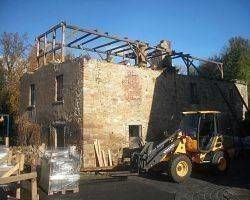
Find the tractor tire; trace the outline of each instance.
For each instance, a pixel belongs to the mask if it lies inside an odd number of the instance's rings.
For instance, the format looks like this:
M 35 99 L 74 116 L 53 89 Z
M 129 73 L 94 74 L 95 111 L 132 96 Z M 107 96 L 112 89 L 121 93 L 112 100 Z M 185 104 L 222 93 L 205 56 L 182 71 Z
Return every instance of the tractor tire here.
M 213 165 L 215 169 L 215 172 L 219 174 L 223 174 L 227 172 L 229 168 L 230 164 L 230 159 L 227 153 L 226 153 L 222 151 L 216 151 L 213 156 L 212 161 Z
M 186 155 L 180 154 L 179 155 L 175 155 L 170 159 L 168 167 L 168 174 L 174 182 L 178 183 L 183 182 L 189 178 L 192 170 L 192 164 L 190 160 Z

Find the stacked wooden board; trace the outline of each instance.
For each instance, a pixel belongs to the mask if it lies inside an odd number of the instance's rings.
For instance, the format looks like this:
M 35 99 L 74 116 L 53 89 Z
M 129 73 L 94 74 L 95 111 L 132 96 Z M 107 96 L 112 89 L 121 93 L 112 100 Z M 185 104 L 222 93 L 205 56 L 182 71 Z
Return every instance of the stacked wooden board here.
M 112 158 L 110 149 L 109 149 L 106 151 L 102 150 L 101 147 L 99 140 L 96 139 L 94 142 L 95 154 L 97 159 L 97 163 L 98 167 L 105 167 L 114 165 L 112 163 Z M 106 153 L 107 151 L 107 155 Z

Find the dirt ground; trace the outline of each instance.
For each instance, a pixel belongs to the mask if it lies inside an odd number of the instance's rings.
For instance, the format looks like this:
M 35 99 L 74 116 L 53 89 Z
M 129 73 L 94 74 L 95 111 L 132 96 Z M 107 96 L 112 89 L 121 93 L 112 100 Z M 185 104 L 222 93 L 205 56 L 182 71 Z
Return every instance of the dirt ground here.
M 219 176 L 211 172 L 211 170 L 202 168 L 196 169 L 192 173 L 191 178 L 184 183 L 178 184 L 170 181 L 167 175 L 156 176 L 152 177 L 148 176 L 136 176 L 124 175 L 124 172 L 118 172 L 111 174 L 113 177 L 105 175 L 93 176 L 95 175 L 82 175 L 80 182 L 80 189 L 79 193 L 70 193 L 63 195 L 56 194 L 52 196 L 48 197 L 44 192 L 40 191 L 40 199 L 65 199 L 76 200 L 80 199 L 89 200 L 114 200 L 112 199 L 127 200 L 139 199 L 148 200 L 170 200 L 174 199 L 181 200 L 226 200 L 230 199 L 235 200 L 250 200 L 250 159 L 245 157 L 232 161 L 231 167 L 227 174 L 223 176 Z

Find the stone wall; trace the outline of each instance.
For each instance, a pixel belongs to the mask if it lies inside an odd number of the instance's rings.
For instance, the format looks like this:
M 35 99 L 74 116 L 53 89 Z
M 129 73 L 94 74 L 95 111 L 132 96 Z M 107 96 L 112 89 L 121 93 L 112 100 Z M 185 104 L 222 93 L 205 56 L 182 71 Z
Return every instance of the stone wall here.
M 129 135 L 128 131 L 129 125 L 142 125 L 142 135 L 144 140 L 146 139 L 149 117 L 152 101 L 154 86 L 156 79 L 160 74 L 160 72 L 131 66 L 120 65 L 111 63 L 99 62 L 95 60 L 91 60 L 84 65 L 84 85 L 83 118 L 84 156 L 84 164 L 86 167 L 95 166 L 94 151 L 93 143 L 94 139 L 99 139 L 103 150 L 111 149 L 112 155 L 116 163 L 118 157 L 121 157 L 124 148 L 129 146 Z
M 42 129 L 42 142 L 44 142 L 50 146 L 54 146 L 54 140 L 55 128 L 58 126 L 63 126 L 65 133 L 65 143 L 75 143 L 75 141 L 80 141 L 76 138 L 82 138 L 82 100 L 83 102 L 82 84 L 83 72 L 82 65 L 76 61 L 74 62 L 66 62 L 62 64 L 51 64 L 42 67 L 32 73 L 28 73 L 23 76 L 21 80 L 20 93 L 21 91 L 20 104 L 20 110 L 21 114 L 30 118 L 41 125 Z M 58 103 L 55 99 L 56 76 L 63 75 L 63 101 Z M 35 106 L 30 106 L 29 101 L 30 85 L 35 84 Z M 80 146 L 82 142 L 78 142 Z
M 225 117 L 232 119 L 233 117 L 225 100 L 229 103 L 235 113 L 240 121 L 244 116 L 244 112 L 245 110 L 236 90 L 236 86 L 247 103 L 247 88 L 245 84 L 239 83 L 234 84 L 234 83 L 222 81 L 216 81 L 197 77 L 169 74 L 162 73 L 157 79 L 155 85 L 153 101 L 152 103 L 147 135 L 147 140 L 157 140 L 161 137 L 164 130 L 170 130 L 170 132 L 176 129 L 181 117 L 180 113 L 184 111 L 195 110 L 218 110 L 222 112 Z M 191 85 L 197 85 L 197 101 L 192 103 L 191 89 Z M 215 84 L 221 89 L 222 93 L 221 94 Z
M 84 64 L 84 94 L 83 109 L 84 167 L 90 167 L 96 165 L 94 149 L 93 145 L 94 139 L 99 139 L 103 150 L 111 149 L 115 161 L 122 156 L 123 152 L 129 145 L 129 125 L 142 125 L 142 136 L 143 140 L 157 140 L 162 137 L 165 130 L 173 131 L 180 120 L 180 112 L 184 111 L 197 109 L 202 110 L 219 110 L 226 114 L 230 115 L 228 107 L 214 83 L 218 84 L 222 91 L 224 96 L 236 112 L 239 119 L 243 117 L 243 106 L 235 90 L 233 83 L 221 81 L 214 81 L 197 77 L 190 77 L 182 75 L 166 74 L 161 71 L 156 71 L 148 69 L 102 62 L 91 60 Z M 247 102 L 247 86 L 238 82 L 236 85 Z M 191 91 L 191 85 L 196 85 L 197 89 L 197 102 L 192 102 Z
M 65 126 L 65 135 L 67 144 L 75 143 L 83 146 L 83 163 L 84 167 L 92 167 L 96 166 L 96 161 L 93 143 L 95 139 L 99 139 L 102 149 L 106 151 L 110 148 L 115 165 L 120 157 L 122 157 L 125 149 L 129 147 L 129 125 L 141 125 L 142 129 L 142 140 L 157 140 L 162 137 L 164 130 L 173 131 L 181 119 L 180 112 L 184 111 L 197 109 L 202 110 L 218 110 L 230 115 L 228 107 L 214 83 L 218 84 L 229 103 L 237 113 L 239 119 L 243 117 L 243 106 L 233 84 L 228 82 L 220 81 L 214 81 L 197 77 L 190 77 L 182 75 L 168 74 L 160 71 L 117 64 L 94 60 L 84 61 L 83 63 L 75 61 L 58 64 L 51 64 L 43 67 L 31 74 L 24 75 L 21 81 L 21 102 L 20 106 L 22 115 L 28 115 L 35 121 L 41 124 L 43 128 L 43 135 L 42 139 L 48 144 L 53 144 L 53 140 L 54 128 L 61 123 Z M 64 80 L 64 99 L 63 103 L 55 102 L 55 76 L 63 74 Z M 36 89 L 35 96 L 35 107 L 29 107 L 29 88 L 30 84 L 35 84 Z M 241 83 L 236 83 L 237 87 L 247 103 L 247 88 L 245 84 Z M 195 92 L 195 97 L 190 94 Z

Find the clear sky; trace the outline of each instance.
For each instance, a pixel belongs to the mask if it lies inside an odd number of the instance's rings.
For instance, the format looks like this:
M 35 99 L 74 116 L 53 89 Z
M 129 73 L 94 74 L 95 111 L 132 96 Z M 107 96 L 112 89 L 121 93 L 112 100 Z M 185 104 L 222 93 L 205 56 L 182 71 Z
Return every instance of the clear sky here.
M 0 0 L 0 34 L 4 31 L 11 32 L 27 33 L 31 42 L 34 41 L 35 37 L 53 25 L 61 21 L 65 21 L 70 24 L 77 25 L 87 28 L 92 28 L 129 38 L 142 40 L 154 45 L 163 39 L 169 39 L 172 43 L 173 49 L 201 57 L 207 57 L 219 52 L 226 43 L 229 38 L 233 36 L 242 36 L 246 38 L 250 38 L 250 1 L 246 0 L 145 0 L 128 0 L 124 1 L 114 0 L 35 0 Z

